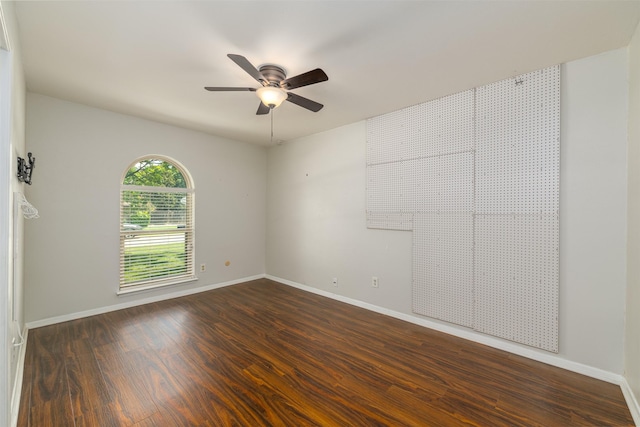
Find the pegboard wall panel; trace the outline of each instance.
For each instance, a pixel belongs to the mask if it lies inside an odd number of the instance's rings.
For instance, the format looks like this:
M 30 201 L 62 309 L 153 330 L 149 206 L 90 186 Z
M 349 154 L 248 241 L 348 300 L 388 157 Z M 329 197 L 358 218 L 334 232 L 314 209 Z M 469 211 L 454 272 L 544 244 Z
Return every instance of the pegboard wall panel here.
M 473 139 L 474 91 L 470 90 L 438 99 L 367 120 L 366 210 L 368 228 L 405 229 L 408 223 L 402 214 L 418 212 L 469 212 L 473 210 Z
M 469 90 L 410 107 L 406 109 L 407 139 L 405 158 L 409 159 L 438 156 L 472 150 L 473 146 L 473 110 L 474 94 L 473 90 Z
M 367 121 L 367 135 L 366 164 L 370 165 L 435 156 L 471 150 L 473 146 L 473 132 L 474 90 L 469 90 L 372 118 Z
M 402 183 L 401 170 L 401 163 L 397 162 L 388 163 L 366 166 L 366 178 L 367 182 L 366 189 L 366 199 L 367 213 L 400 212 L 402 209 L 402 198 L 401 187 Z
M 559 234 L 559 220 L 556 214 L 538 215 L 475 215 L 475 264 L 474 287 L 475 292 L 474 317 L 474 328 L 479 331 L 553 352 L 558 352 Z
M 476 101 L 477 110 L 476 127 L 477 131 L 476 146 L 476 213 L 525 213 L 542 212 L 557 213 L 559 208 L 560 92 L 560 67 L 556 66 L 477 88 Z
M 474 168 L 473 151 L 454 154 L 373 165 L 368 166 L 366 170 L 367 180 L 367 213 L 418 212 L 472 212 L 474 204 L 473 192 L 474 188 Z
M 560 70 L 559 66 L 526 74 L 367 120 L 366 183 L 367 227 L 394 230 L 413 230 L 413 268 L 412 309 L 416 313 L 473 328 L 482 332 L 551 351 L 558 351 L 559 226 Z
M 367 212 L 367 228 L 376 229 L 380 229 L 402 231 L 413 231 L 413 213 L 387 212 Z
M 403 109 L 372 118 L 367 120 L 367 128 L 366 161 L 367 165 L 373 165 L 381 163 L 397 162 L 403 159 L 403 154 L 407 149 L 407 109 Z
M 468 327 L 473 327 L 473 213 L 433 213 L 416 215 L 414 219 L 413 270 L 412 309 L 416 313 Z
M 534 72 L 481 87 L 476 90 L 476 133 L 475 183 L 476 209 L 475 288 L 476 296 L 474 320 L 476 329 L 482 332 L 554 352 L 558 352 L 559 234 L 560 93 L 560 66 Z
M 401 191 L 403 201 L 402 206 L 404 211 L 420 213 L 441 212 L 472 212 L 474 203 L 473 191 L 474 179 L 474 168 L 473 153 L 469 151 L 460 153 L 424 158 L 402 162 L 401 173 L 402 178 Z

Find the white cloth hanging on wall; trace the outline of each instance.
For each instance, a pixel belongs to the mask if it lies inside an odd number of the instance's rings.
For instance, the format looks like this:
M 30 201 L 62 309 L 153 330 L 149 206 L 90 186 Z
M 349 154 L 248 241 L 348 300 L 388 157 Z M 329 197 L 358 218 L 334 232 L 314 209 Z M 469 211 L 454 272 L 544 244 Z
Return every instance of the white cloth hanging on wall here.
M 27 219 L 34 219 L 39 218 L 39 212 L 31 203 L 27 201 L 26 197 L 21 192 L 15 192 L 15 200 L 23 215 Z

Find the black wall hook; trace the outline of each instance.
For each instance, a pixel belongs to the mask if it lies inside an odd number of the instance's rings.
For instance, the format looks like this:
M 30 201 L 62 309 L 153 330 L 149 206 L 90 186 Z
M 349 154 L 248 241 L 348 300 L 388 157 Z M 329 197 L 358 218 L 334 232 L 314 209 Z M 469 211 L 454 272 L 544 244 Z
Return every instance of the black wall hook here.
M 27 184 L 30 185 L 33 183 L 31 182 L 33 170 L 35 166 L 35 157 L 32 157 L 32 153 L 30 151 L 28 154 L 28 165 L 24 158 L 18 157 L 17 160 L 17 174 L 18 180 Z

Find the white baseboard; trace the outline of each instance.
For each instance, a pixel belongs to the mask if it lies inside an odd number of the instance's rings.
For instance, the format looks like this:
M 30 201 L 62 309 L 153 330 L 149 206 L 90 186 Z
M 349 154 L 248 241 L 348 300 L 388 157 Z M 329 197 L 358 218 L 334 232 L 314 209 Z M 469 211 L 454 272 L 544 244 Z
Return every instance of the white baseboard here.
M 24 370 L 28 333 L 28 328 L 25 326 L 22 334 L 23 340 L 18 356 L 18 360 L 14 382 L 13 393 L 11 403 L 11 427 L 16 427 L 17 425 L 20 406 Z
M 350 298 L 270 275 L 265 276 L 269 279 L 287 285 L 353 305 L 362 308 L 432 329 L 505 351 L 547 364 L 611 383 L 621 385 L 624 380 L 624 376 L 607 371 L 565 359 L 564 358 L 506 341 L 464 328 L 445 324 L 439 322 L 402 313 Z
M 29 322 L 25 325 L 28 329 L 32 329 L 77 319 L 119 310 L 132 307 L 151 303 L 180 297 L 199 293 L 228 286 L 259 279 L 267 277 L 265 274 L 258 275 L 236 279 L 231 281 L 219 283 L 182 290 L 143 299 L 93 309 Z
M 640 406 L 636 397 L 630 387 L 626 379 L 623 379 L 621 386 L 622 391 L 636 426 L 640 426 Z

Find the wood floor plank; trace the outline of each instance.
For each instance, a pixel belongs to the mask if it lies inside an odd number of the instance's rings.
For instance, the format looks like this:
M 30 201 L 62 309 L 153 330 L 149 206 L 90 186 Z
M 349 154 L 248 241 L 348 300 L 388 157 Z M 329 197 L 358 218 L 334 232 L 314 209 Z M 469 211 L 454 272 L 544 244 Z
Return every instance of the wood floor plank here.
M 544 364 L 273 282 L 263 279 L 201 293 L 29 331 L 19 426 L 163 426 L 604 426 L 630 426 L 634 424 L 619 387 Z
M 146 389 L 137 381 L 131 381 L 131 377 L 130 373 L 103 371 L 103 376 L 105 380 L 105 386 L 110 398 L 109 409 L 117 419 L 117 425 L 123 425 L 130 426 L 151 416 L 158 410 L 156 405 Z
M 206 420 L 201 414 L 199 405 L 200 401 L 198 391 L 185 379 L 180 377 L 179 373 L 172 372 L 165 364 L 161 358 L 155 354 L 154 350 L 150 348 L 137 350 L 133 352 L 137 360 L 135 373 L 131 371 L 130 375 L 136 379 L 149 394 L 157 407 L 162 407 L 167 414 L 171 416 L 172 420 L 179 425 L 202 425 Z
M 29 409 L 29 426 L 34 427 L 46 427 L 75 426 L 75 420 L 69 396 L 60 396 L 59 398 L 53 399 L 43 402 L 33 402 Z
M 66 369 L 69 386 L 69 391 L 73 406 L 74 414 L 78 417 L 84 413 L 109 404 L 110 400 L 102 375 L 93 355 L 80 356 L 82 357 L 66 358 Z
M 213 425 L 224 425 L 225 420 L 232 419 L 240 425 L 273 425 L 265 422 L 262 414 L 255 412 L 254 408 L 264 403 L 262 400 L 263 396 L 257 393 L 252 393 L 248 387 L 249 383 L 242 375 L 242 370 L 232 366 L 229 362 L 214 367 L 210 362 L 206 365 L 207 369 L 203 370 L 201 365 L 193 360 L 189 353 L 185 352 L 165 359 L 165 363 L 172 372 L 178 373 L 180 377 L 191 385 L 192 400 L 200 402 L 197 406 L 200 416 L 209 423 Z M 220 359 L 216 359 L 214 363 L 219 363 Z
M 67 376 L 64 357 L 62 353 L 51 353 L 41 349 L 32 367 L 33 372 L 32 375 L 31 396 L 32 401 L 36 404 L 58 399 L 63 398 L 68 398 L 69 394 Z

